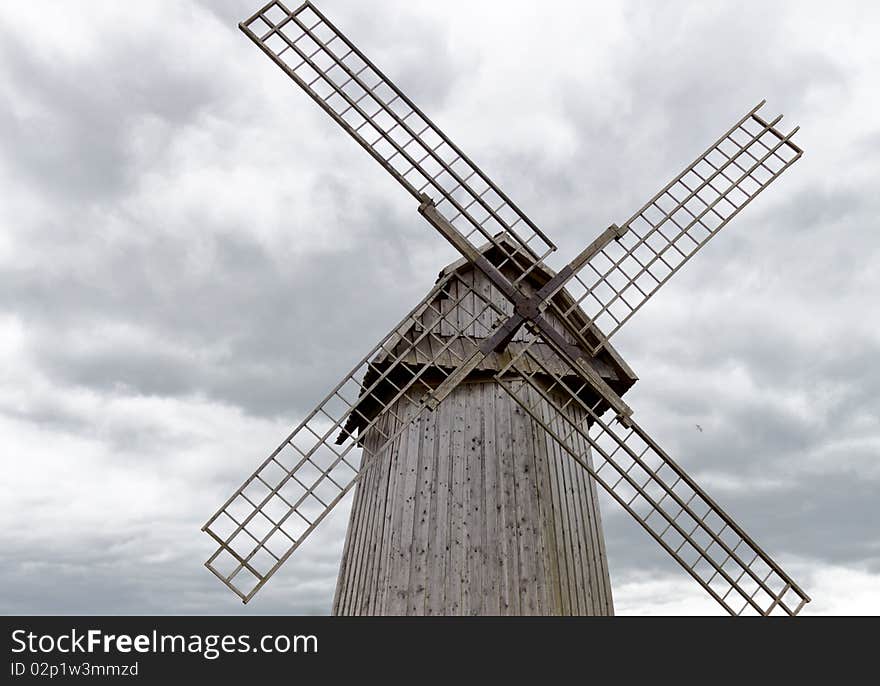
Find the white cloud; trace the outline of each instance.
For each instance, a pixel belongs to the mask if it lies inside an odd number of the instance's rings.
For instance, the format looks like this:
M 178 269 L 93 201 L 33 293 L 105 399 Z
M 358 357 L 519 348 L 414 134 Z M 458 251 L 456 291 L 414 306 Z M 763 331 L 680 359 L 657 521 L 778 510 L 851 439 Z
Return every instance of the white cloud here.
M 880 601 L 880 575 L 855 566 L 829 565 L 817 560 L 802 560 L 786 566 L 796 574 L 811 600 L 802 611 L 802 615 L 875 615 Z M 689 578 L 684 576 L 632 574 L 615 584 L 615 607 L 617 615 L 672 616 L 725 615 L 724 611 Z

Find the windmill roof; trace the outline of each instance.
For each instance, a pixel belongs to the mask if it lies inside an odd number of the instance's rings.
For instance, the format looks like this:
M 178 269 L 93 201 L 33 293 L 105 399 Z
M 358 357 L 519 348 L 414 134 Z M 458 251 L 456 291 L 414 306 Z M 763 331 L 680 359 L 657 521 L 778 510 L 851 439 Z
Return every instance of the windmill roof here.
M 570 318 L 582 328 L 588 326 L 588 337 L 594 339 L 595 344 L 603 337 L 597 336 L 598 327 L 590 323 L 586 314 L 577 304 L 575 300 L 567 290 L 563 288 L 550 299 L 559 305 L 562 311 L 570 312 Z M 608 341 L 594 360 L 605 358 L 611 368 L 615 370 L 620 378 L 630 380 L 627 390 L 638 380 L 637 375 Z M 537 255 L 526 246 L 528 263 L 531 268 L 526 277 L 535 287 L 539 288 L 556 276 L 556 272 L 539 259 Z M 463 257 L 442 268 L 437 281 L 452 273 L 474 268 L 469 261 Z M 504 233 L 495 235 L 494 240 L 503 244 L 509 252 L 514 252 L 520 255 L 524 254 L 522 242 L 515 241 Z M 479 251 L 491 259 L 492 253 L 498 251 L 494 242 L 488 242 L 479 247 Z
M 427 365 L 449 372 L 476 350 L 478 336 L 444 336 L 442 330 L 431 336 L 419 336 L 416 322 L 401 334 L 396 346 L 372 359 L 362 383 L 363 387 L 370 387 L 392 363 L 399 367 L 399 378 L 411 376 L 411 371 L 402 368 L 421 368 Z M 511 264 L 507 256 L 515 252 L 527 273 L 524 279 L 530 288 L 537 290 L 556 275 L 554 271 L 542 263 L 534 253 L 523 251 L 521 244 L 500 233 L 494 240 L 480 247 L 481 253 L 497 266 L 503 263 Z M 623 395 L 637 380 L 637 376 L 609 342 L 589 361 L 591 365 L 618 395 Z M 393 368 L 388 375 L 391 382 L 384 391 L 381 384 L 359 402 L 337 439 L 338 444 L 365 426 L 395 393 Z M 517 366 L 525 373 L 542 373 L 541 365 L 551 372 L 577 381 L 581 377 L 545 343 L 537 342 L 529 346 L 529 354 L 518 359 Z M 473 378 L 484 378 L 502 369 L 526 344 L 514 339 L 505 350 L 488 355 L 471 374 Z M 551 298 L 562 311 L 567 311 L 576 324 L 586 327 L 590 321 L 568 292 L 563 288 Z M 444 267 L 439 273 L 438 284 L 452 275 L 466 275 L 477 269 L 466 259 L 462 258 Z M 594 326 L 589 326 L 586 336 L 600 341 Z M 599 398 L 584 398 L 592 406 Z M 502 244 L 507 255 L 501 252 L 497 244 Z

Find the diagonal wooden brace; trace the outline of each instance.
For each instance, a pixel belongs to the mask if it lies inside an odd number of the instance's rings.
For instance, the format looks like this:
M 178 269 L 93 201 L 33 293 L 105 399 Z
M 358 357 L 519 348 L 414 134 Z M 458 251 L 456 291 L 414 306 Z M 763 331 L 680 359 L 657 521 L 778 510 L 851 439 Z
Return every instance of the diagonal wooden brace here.
M 567 266 L 532 297 L 525 296 L 437 210 L 432 200 L 423 194 L 419 211 L 462 255 L 480 269 L 499 291 L 513 303 L 515 312 L 509 319 L 481 344 L 479 348 L 436 388 L 425 404 L 433 411 L 469 373 L 473 371 L 486 356 L 507 346 L 521 326 L 530 322 L 555 350 L 579 369 L 588 383 L 615 411 L 623 424 L 628 425 L 632 410 L 592 367 L 589 354 L 582 347 L 570 343 L 546 320 L 540 306 L 561 289 L 576 271 L 610 241 L 621 236 L 623 232 L 615 225 L 607 229 Z

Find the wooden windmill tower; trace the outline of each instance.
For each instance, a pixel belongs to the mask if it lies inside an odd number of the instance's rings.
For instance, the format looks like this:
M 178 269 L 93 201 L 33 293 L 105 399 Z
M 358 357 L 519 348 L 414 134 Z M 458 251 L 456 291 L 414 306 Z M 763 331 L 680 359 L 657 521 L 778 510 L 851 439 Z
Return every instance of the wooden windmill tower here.
M 600 485 L 730 614 L 797 614 L 810 598 L 633 419 L 631 408 L 620 398 L 636 378 L 608 341 L 646 301 L 712 237 L 803 154 L 791 137 L 777 129 L 781 116 L 767 121 L 755 106 L 623 224 L 610 226 L 556 274 L 543 263 L 555 245 L 505 194 L 309 1 L 292 11 L 274 0 L 239 27 L 419 202 L 419 212 L 464 258 L 442 272 L 434 290 L 362 359 L 202 527 L 218 545 L 205 566 L 247 603 L 350 490 L 357 486 L 334 607 L 338 614 L 611 614 L 612 606 L 596 493 Z
M 335 614 L 613 614 L 613 605 L 595 483 L 502 388 L 494 377 L 528 341 L 524 330 L 513 337 L 505 352 L 487 355 L 432 413 L 407 401 L 392 404 L 374 427 L 367 428 L 382 404 L 373 402 L 373 396 L 393 397 L 394 387 L 378 389 L 350 417 L 337 442 L 357 433 L 364 448 L 363 462 L 372 465 L 357 486 L 333 609 Z M 510 303 L 471 262 L 463 259 L 443 269 L 426 306 L 389 353 L 381 353 L 371 362 L 378 371 L 392 355 L 427 379 L 444 379 L 444 370 L 451 370 L 496 328 L 496 311 L 513 314 Z M 620 395 L 636 381 L 633 373 L 610 345 L 589 361 L 592 368 Z M 500 266 L 516 249 L 514 242 L 499 236 L 504 253 L 488 242 L 481 253 L 492 263 Z M 534 294 L 554 276 L 545 266 L 530 269 L 521 286 Z M 548 344 L 535 344 L 530 351 L 562 374 L 569 370 Z M 472 322 L 470 290 L 479 293 L 493 305 Z M 564 290 L 553 297 L 561 310 L 578 307 Z M 399 438 L 384 446 L 383 437 L 408 424 Z M 562 320 L 550 312 L 546 318 L 565 337 Z M 518 275 L 511 264 L 500 268 L 513 281 Z M 579 451 L 589 459 L 589 444 L 575 440 Z M 523 265 L 533 266 L 533 256 L 520 255 Z M 419 339 L 420 332 L 434 329 L 438 335 Z M 362 384 L 369 385 L 378 372 L 368 373 Z M 571 384 L 584 386 L 583 375 L 576 375 Z M 545 404 L 544 413 L 551 417 L 556 409 Z

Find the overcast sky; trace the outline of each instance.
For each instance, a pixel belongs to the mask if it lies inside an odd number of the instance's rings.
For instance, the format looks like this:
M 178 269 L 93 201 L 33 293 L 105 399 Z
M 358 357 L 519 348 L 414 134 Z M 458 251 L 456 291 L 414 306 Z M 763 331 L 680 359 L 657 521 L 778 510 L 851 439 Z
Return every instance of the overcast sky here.
M 429 289 L 441 267 L 456 257 L 418 215 L 412 199 L 236 29 L 260 0 L 95 2 L 2 3 L 0 18 L 0 612 L 12 613 L 329 613 L 348 514 L 346 501 L 246 608 L 201 566 L 213 547 L 199 527 L 319 399 Z M 612 222 L 621 222 L 762 97 L 767 118 L 784 112 L 783 128 L 800 124 L 804 158 L 747 209 L 617 335 L 616 346 L 642 379 L 627 397 L 638 419 L 814 598 L 804 612 L 880 614 L 880 304 L 880 75 L 880 5 L 874 2 L 531 2 L 392 0 L 326 0 L 318 5 L 461 146 L 560 246 L 558 266 Z M 603 510 L 618 614 L 719 613 L 717 605 L 611 502 Z

